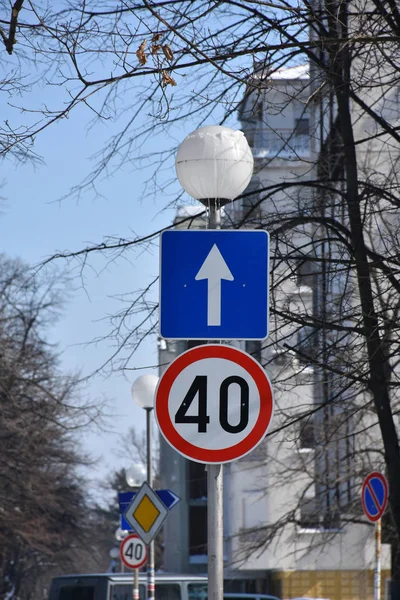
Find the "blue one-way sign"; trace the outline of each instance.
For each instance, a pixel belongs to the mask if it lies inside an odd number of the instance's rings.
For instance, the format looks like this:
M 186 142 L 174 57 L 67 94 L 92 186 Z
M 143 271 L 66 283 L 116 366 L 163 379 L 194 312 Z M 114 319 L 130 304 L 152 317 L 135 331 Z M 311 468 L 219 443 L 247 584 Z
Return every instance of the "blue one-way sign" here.
M 124 515 L 136 493 L 131 491 L 127 492 L 119 492 L 118 494 L 120 517 L 120 526 L 122 530 L 132 531 L 132 527 L 125 518 Z M 180 500 L 180 497 L 170 490 L 166 489 L 160 490 L 155 490 L 155 492 L 159 498 L 163 503 L 168 510 L 172 509 Z
M 268 334 L 268 267 L 269 237 L 267 232 L 250 230 L 170 230 L 162 233 L 160 253 L 160 332 L 162 337 L 170 339 L 240 340 L 265 339 Z

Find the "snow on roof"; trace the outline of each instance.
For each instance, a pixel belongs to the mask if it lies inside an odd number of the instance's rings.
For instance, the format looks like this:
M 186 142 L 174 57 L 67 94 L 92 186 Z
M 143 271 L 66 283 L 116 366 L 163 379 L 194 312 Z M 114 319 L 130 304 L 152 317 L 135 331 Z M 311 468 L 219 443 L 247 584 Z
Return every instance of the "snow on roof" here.
M 291 67 L 285 67 L 277 70 L 269 75 L 269 78 L 274 80 L 293 79 L 309 79 L 309 64 L 307 63 L 305 64 L 299 65 Z
M 177 218 L 181 218 L 194 217 L 204 212 L 205 211 L 205 207 L 201 205 L 184 205 L 186 206 L 182 206 L 178 207 L 176 216 Z

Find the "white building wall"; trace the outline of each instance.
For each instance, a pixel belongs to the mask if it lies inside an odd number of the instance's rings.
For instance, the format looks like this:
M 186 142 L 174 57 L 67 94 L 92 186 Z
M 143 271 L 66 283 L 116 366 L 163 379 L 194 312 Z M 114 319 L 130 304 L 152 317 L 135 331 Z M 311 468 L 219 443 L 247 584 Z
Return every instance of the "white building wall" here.
M 231 538 L 229 562 L 242 572 L 266 569 L 291 570 L 373 569 L 374 543 L 374 528 L 369 525 L 345 525 L 340 532 L 313 528 L 303 529 L 293 521 L 299 520 L 298 504 L 315 496 L 315 463 L 314 450 L 301 449 L 298 444 L 299 430 L 295 427 L 283 429 L 265 441 L 266 461 L 254 467 L 242 460 L 230 468 L 228 481 L 230 502 L 228 508 L 231 531 L 226 533 Z M 282 183 L 312 180 L 314 171 L 311 158 L 316 139 L 308 145 L 287 132 L 294 129 L 297 118 L 307 117 L 306 104 L 309 94 L 305 71 L 299 71 L 299 79 L 289 80 L 290 68 L 283 77 L 275 76 L 263 96 L 262 123 L 250 123 L 249 141 L 255 145 L 256 173 L 262 187 L 271 190 Z M 272 361 L 268 371 L 273 383 L 276 405 L 272 430 L 278 429 L 286 423 L 288 413 L 294 420 L 297 406 L 299 414 L 315 406 L 315 396 L 318 391 L 317 376 L 309 369 L 295 376 L 297 360 L 293 359 L 292 363 L 283 365 L 283 378 Z M 260 208 L 261 217 L 271 220 L 274 215 L 299 213 L 312 196 L 310 188 L 300 188 L 298 193 L 292 189 L 281 190 L 263 203 Z M 274 290 L 276 303 L 290 301 L 294 310 L 297 301 L 303 309 L 312 311 L 312 290 L 304 288 L 300 290 L 294 279 L 288 278 Z M 299 328 L 295 323 L 286 325 L 278 333 L 284 335 L 286 343 L 293 342 Z M 330 280 L 330 302 L 341 293 L 340 276 Z M 274 335 L 272 331 L 272 340 L 266 342 L 262 362 L 270 362 L 273 349 Z M 382 555 L 382 568 L 390 568 L 389 546 L 385 546 Z M 307 238 L 300 231 L 291 241 L 302 248 Z M 265 540 L 271 534 L 272 542 L 265 546 Z M 276 135 L 272 138 L 272 131 L 280 135 L 279 146 Z M 273 139 L 273 145 L 262 146 Z M 248 125 L 244 120 L 243 127 L 245 132 Z M 246 118 L 246 106 L 241 114 Z M 275 322 L 277 330 L 282 324 Z

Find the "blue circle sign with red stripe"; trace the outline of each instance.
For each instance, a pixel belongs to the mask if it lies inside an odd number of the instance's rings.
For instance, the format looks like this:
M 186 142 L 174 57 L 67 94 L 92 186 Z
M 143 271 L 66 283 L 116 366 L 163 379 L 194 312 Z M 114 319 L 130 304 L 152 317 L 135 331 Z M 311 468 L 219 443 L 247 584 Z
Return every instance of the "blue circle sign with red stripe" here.
M 380 472 L 371 472 L 365 479 L 362 488 L 361 500 L 364 512 L 368 519 L 373 522 L 379 520 L 382 516 L 386 509 L 388 498 L 388 484 L 386 479 Z

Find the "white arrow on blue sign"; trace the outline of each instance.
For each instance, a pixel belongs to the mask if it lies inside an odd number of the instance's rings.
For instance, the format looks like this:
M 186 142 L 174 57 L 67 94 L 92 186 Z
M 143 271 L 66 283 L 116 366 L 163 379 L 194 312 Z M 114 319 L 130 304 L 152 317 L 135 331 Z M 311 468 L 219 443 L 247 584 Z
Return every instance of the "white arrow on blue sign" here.
M 135 495 L 135 492 L 128 491 L 130 492 L 119 492 L 118 494 L 120 517 L 120 526 L 122 530 L 127 531 L 132 531 L 132 528 L 125 518 L 124 515 L 130 504 Z M 169 511 L 171 509 L 180 501 L 180 497 L 170 490 L 166 489 L 160 490 L 155 490 L 155 492 L 159 498 Z
M 169 339 L 201 339 L 248 340 L 265 339 L 268 334 L 268 296 L 269 292 L 268 275 L 269 236 L 267 232 L 259 230 L 171 230 L 162 233 L 160 249 L 160 332 L 162 337 Z

